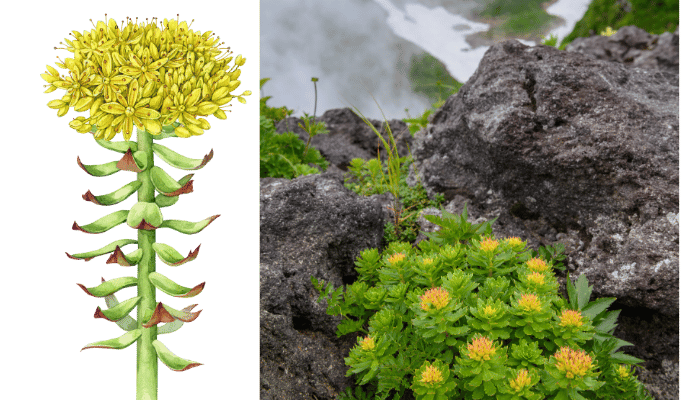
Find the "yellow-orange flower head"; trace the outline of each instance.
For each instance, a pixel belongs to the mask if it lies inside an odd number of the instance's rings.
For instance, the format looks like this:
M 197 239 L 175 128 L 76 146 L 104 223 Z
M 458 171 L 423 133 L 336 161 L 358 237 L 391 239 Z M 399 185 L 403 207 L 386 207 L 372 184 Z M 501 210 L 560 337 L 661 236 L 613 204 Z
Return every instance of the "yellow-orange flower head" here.
M 545 263 L 545 261 L 539 258 L 532 258 L 526 262 L 526 266 L 532 271 L 537 272 L 543 273 L 541 272 L 549 271 L 550 267 Z
M 483 314 L 488 317 L 493 316 L 495 313 L 496 315 L 497 310 L 490 305 L 488 305 L 482 309 Z
M 441 287 L 437 287 L 426 291 L 424 295 L 420 297 L 421 301 L 421 308 L 427 311 L 431 305 L 438 309 L 444 308 L 449 302 L 449 293 L 445 289 Z
M 406 257 L 404 253 L 395 253 L 388 258 L 388 262 L 391 264 L 395 264 L 401 261 L 405 260 Z
M 508 237 L 510 238 L 506 238 L 505 240 L 508 245 L 512 247 L 517 247 L 523 244 L 522 240 L 520 238 L 516 237 Z
M 531 384 L 531 379 L 529 373 L 527 369 L 521 369 L 516 377 L 516 378 L 510 380 L 509 383 L 510 386 L 514 391 L 519 392 L 523 390 L 523 389 Z
M 582 315 L 579 311 L 573 310 L 566 310 L 562 312 L 561 318 L 560 326 L 565 327 L 579 327 L 583 325 Z
M 108 22 L 105 15 L 105 21 L 99 21 L 90 32 L 72 31 L 73 40 L 67 40 L 62 48 L 73 53 L 73 57 L 56 63 L 61 68 L 69 70 L 68 76 L 62 76 L 53 68 L 47 65 L 47 72 L 40 76 L 49 83 L 46 93 L 63 88 L 67 93 L 59 100 L 52 100 L 47 106 L 58 110 L 58 117 L 65 115 L 71 106 L 78 112 L 90 111 L 90 118 L 80 117 L 68 125 L 82 134 L 94 130 L 94 138 L 110 140 L 118 133 L 122 133 L 125 140 L 129 140 L 134 126 L 153 135 L 161 134 L 163 126 L 173 125 L 175 136 L 184 137 L 201 134 L 211 126 L 203 117 L 213 115 L 220 119 L 227 119 L 222 107 L 235 98 L 242 103 L 251 92 L 245 91 L 237 96 L 231 93 L 240 85 L 239 76 L 246 59 L 239 55 L 234 59 L 210 31 L 203 33 L 192 31 L 188 22 L 164 19 L 158 27 L 155 19 L 140 23 L 127 18 L 127 24 L 120 26 L 111 18 Z
M 477 337 L 472 340 L 472 342 L 467 345 L 468 353 L 469 358 L 479 361 L 490 360 L 492 356 L 496 353 L 496 349 L 491 340 L 486 337 Z
M 362 340 L 360 344 L 362 349 L 366 351 L 369 351 L 374 350 L 375 346 L 375 342 L 373 338 L 368 336 L 363 339 Z
M 491 238 L 484 238 L 480 243 L 480 249 L 483 251 L 489 252 L 493 251 L 498 247 L 499 243 L 495 240 Z
M 523 294 L 518 301 L 518 306 L 526 311 L 542 311 L 542 305 L 537 295 L 533 294 Z
M 576 351 L 568 347 L 562 347 L 555 353 L 554 357 L 557 361 L 556 368 L 560 371 L 565 373 L 567 378 L 572 379 L 576 377 L 583 377 L 591 370 L 593 366 L 591 357 L 586 354 L 583 350 Z
M 545 279 L 544 275 L 538 272 L 532 272 L 526 276 L 526 280 L 531 283 L 539 286 L 544 285 L 544 281 Z
M 432 365 L 430 365 L 421 373 L 421 382 L 427 384 L 439 383 L 443 381 L 444 378 L 440 370 Z

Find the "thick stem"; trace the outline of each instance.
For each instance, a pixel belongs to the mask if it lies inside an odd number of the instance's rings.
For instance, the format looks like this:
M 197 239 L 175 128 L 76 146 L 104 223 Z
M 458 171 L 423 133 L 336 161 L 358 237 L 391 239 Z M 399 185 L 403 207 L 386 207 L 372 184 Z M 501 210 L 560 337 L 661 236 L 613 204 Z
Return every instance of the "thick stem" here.
M 138 229 L 138 246 L 144 254 L 138 264 L 138 276 L 137 293 L 141 298 L 137 313 L 138 328 L 143 332 L 137 342 L 137 400 L 157 400 L 157 378 L 158 358 L 152 343 L 157 338 L 157 325 L 146 329 L 142 325 L 149 320 L 156 307 L 155 287 L 149 280 L 148 275 L 155 270 L 155 252 L 153 248 L 155 241 L 155 230 L 148 230 Z M 141 183 L 138 193 L 138 202 L 155 202 L 155 189 L 149 175 L 154 163 L 154 159 L 152 147 L 153 139 L 151 135 L 145 131 L 137 130 L 137 136 L 138 150 L 147 153 L 147 164 L 145 170 L 137 174 L 137 178 Z

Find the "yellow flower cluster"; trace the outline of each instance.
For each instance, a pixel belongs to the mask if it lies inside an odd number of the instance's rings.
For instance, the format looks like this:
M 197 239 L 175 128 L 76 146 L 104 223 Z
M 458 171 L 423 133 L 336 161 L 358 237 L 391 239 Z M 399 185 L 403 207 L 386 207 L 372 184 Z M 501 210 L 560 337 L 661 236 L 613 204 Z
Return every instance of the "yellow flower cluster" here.
M 421 301 L 421 308 L 427 311 L 431 304 L 437 309 L 445 308 L 449 302 L 449 293 L 445 289 L 441 287 L 437 287 L 426 291 L 424 295 L 420 297 Z
M 545 261 L 539 258 L 532 258 L 526 262 L 526 265 L 531 271 L 538 272 L 542 273 L 550 270 L 550 268 L 546 263 Z
M 560 372 L 565 372 L 567 378 L 572 379 L 575 377 L 583 377 L 591 370 L 593 366 L 591 357 L 586 354 L 583 350 L 576 351 L 568 347 L 562 347 L 555 353 L 554 358 L 557 360 L 556 367 Z
M 533 294 L 523 294 L 518 301 L 518 306 L 526 311 L 541 311 L 542 305 L 537 295 Z
M 482 309 L 483 314 L 488 317 L 492 316 L 498 311 L 490 305 L 488 305 Z
M 560 326 L 565 327 L 579 327 L 583 325 L 582 316 L 579 311 L 571 310 L 564 310 L 560 318 Z
M 505 241 L 509 246 L 513 247 L 517 247 L 523 244 L 522 240 L 520 238 L 516 237 L 508 237 L 510 238 L 506 238 Z
M 388 262 L 391 264 L 395 264 L 401 261 L 405 260 L 406 257 L 404 253 L 395 253 L 388 258 Z
M 605 30 L 600 33 L 600 35 L 605 36 L 611 36 L 617 32 L 616 30 L 612 30 L 612 29 L 609 25 Z
M 629 366 L 620 364 L 615 369 L 618 375 L 623 379 L 627 379 L 630 375 L 630 370 Z
M 439 383 L 443 381 L 443 376 L 439 369 L 433 366 L 434 365 L 430 365 L 421 373 L 421 382 L 426 384 Z
M 363 339 L 362 340 L 360 344 L 362 349 L 366 351 L 370 351 L 374 349 L 375 347 L 375 343 L 373 338 L 368 336 Z
M 479 361 L 490 360 L 492 355 L 496 354 L 496 349 L 491 340 L 486 337 L 478 337 L 473 339 L 471 343 L 467 345 L 468 353 L 469 358 Z
M 533 272 L 526 276 L 526 280 L 531 283 L 537 285 L 544 285 L 544 281 L 545 279 L 544 275 L 538 272 Z
M 515 379 L 511 379 L 509 382 L 510 386 L 514 391 L 518 392 L 523 390 L 523 389 L 531 384 L 531 379 L 529 373 L 527 369 L 521 369 Z
M 246 59 L 239 55 L 235 59 L 228 52 L 221 55 L 223 43 L 209 31 L 204 33 L 192 31 L 186 22 L 164 19 L 158 28 L 155 18 L 149 23 L 129 22 L 119 27 L 113 19 L 103 21 L 99 21 L 90 32 L 72 31 L 73 40 L 65 39 L 65 49 L 73 53 L 73 57 L 56 63 L 60 68 L 68 70 L 68 76 L 61 76 L 57 70 L 47 65 L 47 72 L 40 76 L 49 83 L 46 94 L 60 88 L 67 92 L 62 98 L 48 103 L 49 108 L 57 109 L 59 117 L 65 115 L 71 106 L 77 112 L 90 111 L 90 117 L 77 117 L 68 125 L 82 134 L 96 127 L 94 138 L 110 140 L 121 131 L 125 140 L 129 140 L 134 126 L 155 135 L 161 134 L 163 127 L 179 122 L 174 132 L 179 138 L 202 134 L 211 127 L 204 117 L 212 114 L 219 119 L 226 119 L 223 106 L 236 97 L 242 104 L 251 92 L 246 90 L 238 96 L 231 93 L 240 85 L 239 76 Z
M 482 251 L 484 251 L 489 252 L 494 250 L 498 247 L 499 243 L 499 242 L 491 238 L 484 238 L 480 243 L 480 247 Z
M 435 265 L 435 259 L 431 258 L 424 258 L 422 261 L 423 265 L 427 267 L 431 267 Z

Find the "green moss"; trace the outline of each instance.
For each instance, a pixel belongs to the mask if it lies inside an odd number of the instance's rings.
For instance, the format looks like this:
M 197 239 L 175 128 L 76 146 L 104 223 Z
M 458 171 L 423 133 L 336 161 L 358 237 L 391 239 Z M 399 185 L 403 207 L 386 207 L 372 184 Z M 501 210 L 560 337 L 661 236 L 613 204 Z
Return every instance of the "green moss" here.
M 492 28 L 489 32 L 492 35 L 497 32 L 505 36 L 519 36 L 526 35 L 533 32 L 538 32 L 546 28 L 556 18 L 548 14 L 541 4 L 548 2 L 544 0 L 496 0 L 484 4 L 477 14 L 480 18 L 495 18 L 504 19 L 503 23 L 496 28 Z
M 415 55 L 411 57 L 411 66 L 409 72 L 409 78 L 411 83 L 411 87 L 414 92 L 425 96 L 433 103 L 443 101 L 462 85 L 462 84 L 450 75 L 445 66 L 438 59 L 427 53 L 419 55 Z

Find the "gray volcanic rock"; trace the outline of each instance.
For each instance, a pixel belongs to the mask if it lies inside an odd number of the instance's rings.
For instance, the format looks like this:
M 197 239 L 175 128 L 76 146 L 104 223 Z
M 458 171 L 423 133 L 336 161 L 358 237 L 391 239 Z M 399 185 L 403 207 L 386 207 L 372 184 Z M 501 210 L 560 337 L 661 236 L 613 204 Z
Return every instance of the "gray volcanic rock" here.
M 260 210 L 261 219 L 260 228 L 260 345 L 261 399 L 334 399 L 339 392 L 352 383 L 352 377 L 346 379 L 344 359 L 355 344 L 357 335 L 348 335 L 337 339 L 335 332 L 341 318 L 325 314 L 326 302 L 316 303 L 318 296 L 310 280 L 310 276 L 333 283 L 334 288 L 352 282 L 356 277 L 353 263 L 362 250 L 372 247 L 380 247 L 383 235 L 383 211 L 379 199 L 361 197 L 345 188 L 339 173 L 328 172 L 323 174 L 306 176 L 291 180 L 272 178 L 261 179 Z
M 678 30 L 674 33 L 666 32 L 660 35 L 653 35 L 635 26 L 626 26 L 618 29 L 616 33 L 608 37 L 599 35 L 577 38 L 566 47 L 566 51 L 589 54 L 600 60 L 619 62 L 629 67 L 636 67 L 657 70 L 675 75 L 675 86 L 678 86 L 679 64 L 679 41 Z
M 495 235 L 519 235 L 535 245 L 565 242 L 572 279 L 584 272 L 594 287 L 594 297 L 617 297 L 613 307 L 630 311 L 629 325 L 620 326 L 620 337 L 639 345 L 625 351 L 646 360 L 649 369 L 678 363 L 679 262 L 678 258 L 679 158 L 678 81 L 672 73 L 629 67 L 620 63 L 600 60 L 591 55 L 543 46 L 528 47 L 516 41 L 506 41 L 493 46 L 487 51 L 474 75 L 434 116 L 429 126 L 416 134 L 413 150 L 417 171 L 429 193 L 443 192 L 449 202 L 459 196 L 469 203 L 470 216 L 476 219 L 500 217 L 493 226 Z M 645 352 L 645 343 L 661 342 L 654 352 Z M 650 331 L 640 332 L 640 319 L 646 320 Z M 631 29 L 621 30 L 623 38 Z M 657 392 L 672 393 L 674 388 Z M 640 340 L 625 339 L 636 335 Z
M 376 158 L 378 149 L 382 160 L 386 160 L 386 152 L 382 143 L 372 129 L 358 116 L 349 108 L 327 110 L 322 116 L 316 119 L 320 122 L 325 122 L 329 134 L 318 134 L 311 141 L 310 145 L 318 149 L 323 156 L 328 160 L 330 164 L 335 165 L 345 171 L 353 158 L 371 159 Z M 400 120 L 393 119 L 388 121 L 396 142 L 400 156 L 408 156 L 408 148 L 412 143 L 413 139 L 406 124 Z M 308 134 L 298 126 L 303 122 L 300 118 L 290 117 L 276 123 L 277 132 L 295 132 L 305 143 L 308 139 Z M 370 121 L 389 143 L 388 135 L 385 131 L 384 122 L 370 119 Z

